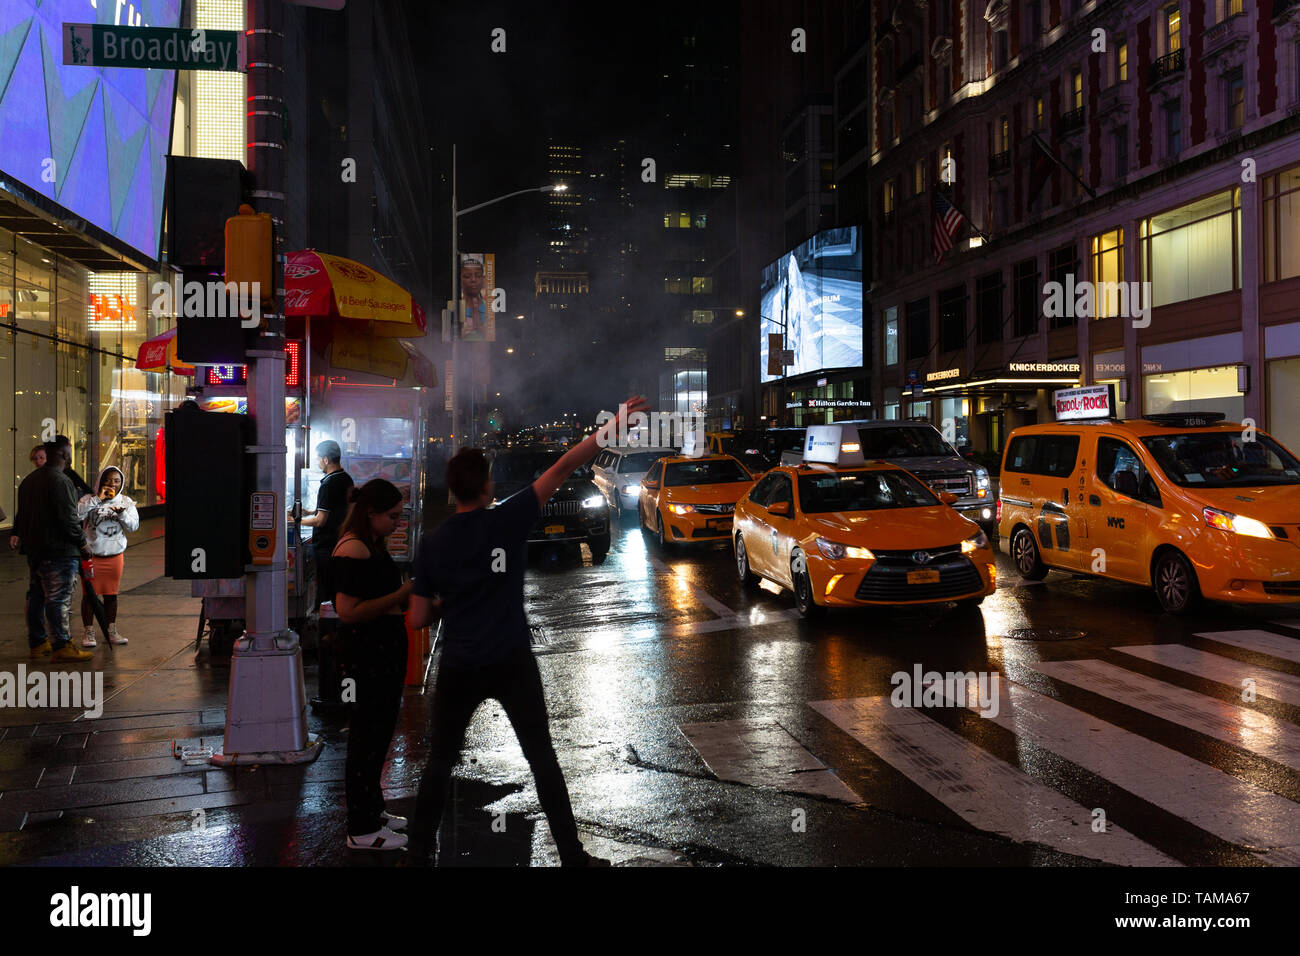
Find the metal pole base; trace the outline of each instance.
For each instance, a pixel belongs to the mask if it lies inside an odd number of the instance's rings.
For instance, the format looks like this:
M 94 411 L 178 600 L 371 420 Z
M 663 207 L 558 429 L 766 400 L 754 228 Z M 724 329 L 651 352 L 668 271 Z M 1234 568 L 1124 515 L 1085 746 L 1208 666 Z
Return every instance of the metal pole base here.
M 226 728 L 223 753 L 212 756 L 214 765 L 223 766 L 258 763 L 299 763 L 312 761 L 320 754 L 321 742 L 308 736 L 306 718 L 307 704 L 300 645 L 294 632 L 282 634 L 289 640 L 256 640 L 273 636 L 248 634 L 237 643 L 232 658 Z

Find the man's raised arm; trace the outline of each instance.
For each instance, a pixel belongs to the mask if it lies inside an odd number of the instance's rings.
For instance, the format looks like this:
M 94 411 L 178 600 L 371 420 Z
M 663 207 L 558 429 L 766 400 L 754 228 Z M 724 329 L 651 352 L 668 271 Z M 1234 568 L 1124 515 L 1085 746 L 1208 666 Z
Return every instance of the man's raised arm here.
M 533 482 L 532 487 L 542 508 L 561 485 L 575 470 L 594 458 L 601 448 L 614 444 L 613 436 L 617 435 L 621 425 L 625 432 L 628 418 L 631 414 L 644 411 L 650 407 L 644 396 L 634 396 L 621 405 L 617 415 L 603 426 L 567 452 L 549 469 Z

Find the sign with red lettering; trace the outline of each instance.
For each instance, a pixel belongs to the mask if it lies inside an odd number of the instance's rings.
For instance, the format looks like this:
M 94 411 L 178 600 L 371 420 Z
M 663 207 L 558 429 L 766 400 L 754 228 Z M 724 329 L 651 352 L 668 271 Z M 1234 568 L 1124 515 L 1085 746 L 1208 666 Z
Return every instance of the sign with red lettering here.
M 1059 421 L 1114 417 L 1116 404 L 1113 385 L 1095 385 L 1076 388 L 1057 390 L 1054 394 L 1055 418 Z

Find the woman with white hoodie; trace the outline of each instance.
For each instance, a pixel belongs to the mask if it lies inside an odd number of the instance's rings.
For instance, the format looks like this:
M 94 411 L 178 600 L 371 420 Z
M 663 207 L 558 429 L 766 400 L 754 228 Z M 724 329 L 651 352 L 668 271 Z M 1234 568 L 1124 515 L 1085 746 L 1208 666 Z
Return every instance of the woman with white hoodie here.
M 117 599 L 127 545 L 126 533 L 139 529 L 139 517 L 134 501 L 123 493 L 124 475 L 116 466 L 109 466 L 100 473 L 97 486 L 99 493 L 84 495 L 78 503 L 78 515 L 82 520 L 94 568 L 93 587 L 102 600 L 109 624 L 108 640 L 115 645 L 124 645 L 128 640 L 119 634 L 116 627 Z M 83 596 L 81 611 L 85 632 L 81 647 L 96 647 L 93 611 L 89 599 Z

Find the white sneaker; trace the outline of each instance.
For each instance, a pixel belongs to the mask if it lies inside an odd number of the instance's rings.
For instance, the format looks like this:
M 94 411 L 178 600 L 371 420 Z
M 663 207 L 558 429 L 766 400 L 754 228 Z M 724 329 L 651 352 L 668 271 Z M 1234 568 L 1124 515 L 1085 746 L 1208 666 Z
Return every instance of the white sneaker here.
M 110 643 L 114 645 L 124 645 L 128 643 L 127 639 L 119 633 L 115 623 L 109 625 L 108 638 Z
M 373 833 L 357 836 L 349 835 L 346 839 L 347 848 L 357 850 L 372 850 L 381 851 L 396 850 L 405 846 L 409 839 L 406 835 L 397 833 L 385 827 Z
M 408 820 L 406 817 L 395 815 L 383 810 L 381 817 L 386 828 L 396 831 L 402 831 L 408 828 Z
M 92 648 L 97 646 L 94 627 L 87 627 L 80 645 L 84 648 Z

